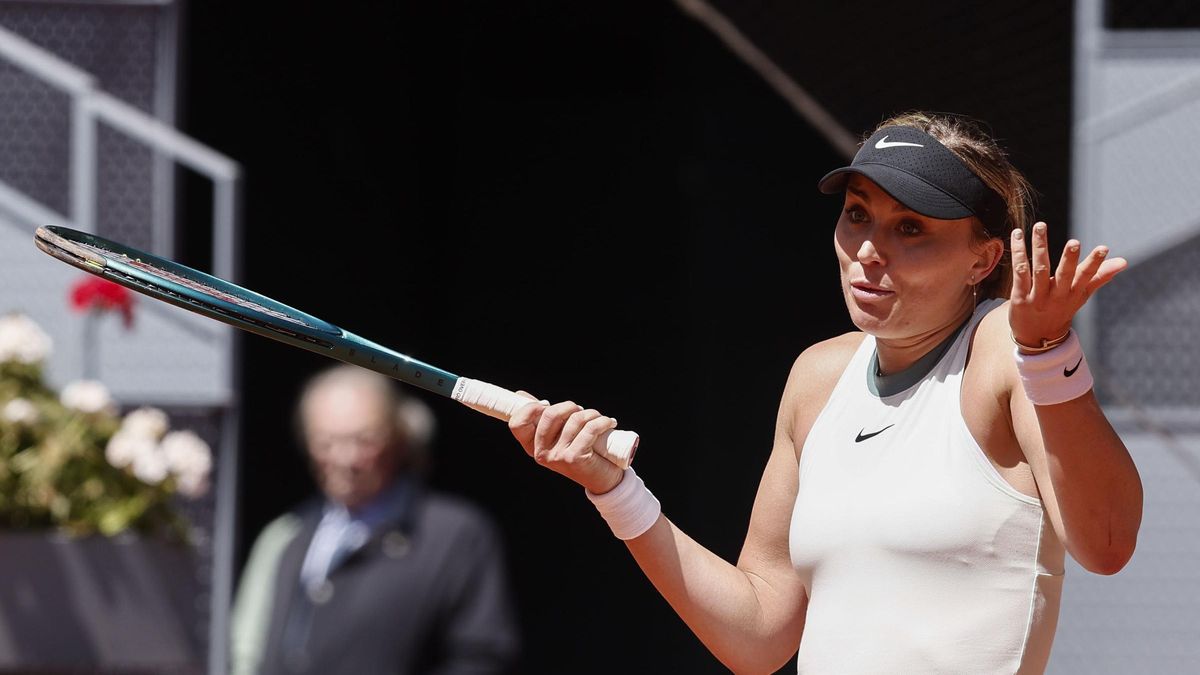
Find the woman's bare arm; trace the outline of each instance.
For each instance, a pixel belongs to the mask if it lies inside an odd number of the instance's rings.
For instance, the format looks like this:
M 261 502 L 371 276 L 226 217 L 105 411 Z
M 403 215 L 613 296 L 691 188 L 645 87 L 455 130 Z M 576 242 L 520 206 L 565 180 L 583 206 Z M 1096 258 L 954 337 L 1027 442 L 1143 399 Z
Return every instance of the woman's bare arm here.
M 791 564 L 787 537 L 798 484 L 797 465 L 800 445 L 862 335 L 851 335 L 814 345 L 796 359 L 779 405 L 774 444 L 758 490 L 745 543 L 736 565 L 729 563 L 690 538 L 663 515 L 643 534 L 625 543 L 653 585 L 706 646 L 724 664 L 737 673 L 771 673 L 781 666 L 795 653 L 801 637 L 807 605 L 806 591 Z M 530 455 L 542 464 L 586 486 L 599 486 L 601 491 L 616 484 L 611 471 L 585 456 L 591 439 L 614 425 L 610 419 L 567 402 L 549 406 L 533 403 L 518 412 L 509 425 Z
M 1125 446 L 1106 419 L 1092 391 L 1065 402 L 1035 406 L 1028 398 L 1016 367 L 1010 357 L 1006 371 L 1013 432 L 1030 465 L 1048 513 L 1069 553 L 1088 570 L 1109 575 L 1121 569 L 1132 556 L 1141 520 L 1143 492 L 1139 475 Z M 1045 224 L 1038 223 L 1030 236 L 1032 252 L 1027 256 L 1024 239 L 1015 231 L 1012 239 L 1014 283 L 1007 328 L 1019 343 L 1036 345 L 1039 339 L 1056 337 L 1068 331 L 1074 314 L 1092 295 L 1127 266 L 1123 258 L 1107 259 L 1107 248 L 1097 247 L 1081 260 L 1079 241 L 1070 240 L 1052 277 Z M 1012 352 L 1001 329 L 993 329 L 990 338 L 992 349 Z

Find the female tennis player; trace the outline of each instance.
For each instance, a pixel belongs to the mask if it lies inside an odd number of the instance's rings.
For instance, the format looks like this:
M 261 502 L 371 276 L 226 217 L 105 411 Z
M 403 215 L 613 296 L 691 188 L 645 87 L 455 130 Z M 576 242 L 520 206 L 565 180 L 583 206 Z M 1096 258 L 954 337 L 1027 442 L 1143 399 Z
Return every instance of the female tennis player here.
M 526 405 L 510 421 L 511 432 L 537 462 L 580 483 L 657 589 L 716 657 L 736 673 L 773 672 L 797 652 L 800 673 L 1041 673 L 1047 662 L 1058 613 L 1066 552 L 1092 573 L 1115 574 L 1132 556 L 1141 517 L 1142 489 L 1134 463 L 1097 404 L 1086 360 L 1070 324 L 1078 309 L 1127 265 L 1100 246 L 1083 255 L 1079 241 L 1071 240 L 1052 269 L 1045 222 L 1030 226 L 1029 186 L 995 142 L 968 119 L 914 112 L 884 122 L 865 142 L 850 165 L 827 174 L 818 185 L 824 193 L 844 193 L 844 207 L 833 234 L 845 302 L 857 331 L 813 345 L 796 359 L 780 401 L 774 446 L 762 477 L 743 550 L 733 566 L 693 541 L 662 515 L 658 502 L 631 469 L 622 470 L 587 450 L 616 420 L 570 402 Z

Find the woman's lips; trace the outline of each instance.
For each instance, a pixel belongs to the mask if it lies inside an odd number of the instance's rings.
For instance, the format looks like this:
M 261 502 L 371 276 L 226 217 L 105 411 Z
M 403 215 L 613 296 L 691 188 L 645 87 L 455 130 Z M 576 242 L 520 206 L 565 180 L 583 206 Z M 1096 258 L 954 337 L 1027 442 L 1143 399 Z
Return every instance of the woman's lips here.
M 857 299 L 863 301 L 876 301 L 887 298 L 894 295 L 894 291 L 885 289 L 869 284 L 861 282 L 853 282 L 851 286 L 852 295 Z

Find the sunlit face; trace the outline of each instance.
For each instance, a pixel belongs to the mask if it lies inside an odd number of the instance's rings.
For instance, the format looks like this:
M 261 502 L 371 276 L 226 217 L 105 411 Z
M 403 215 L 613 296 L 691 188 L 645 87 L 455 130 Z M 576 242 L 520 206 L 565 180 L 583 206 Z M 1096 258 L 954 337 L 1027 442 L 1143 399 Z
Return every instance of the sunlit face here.
M 840 262 L 842 289 L 853 323 L 863 331 L 884 339 L 915 338 L 961 322 L 972 310 L 971 280 L 980 281 L 990 268 L 990 258 L 973 245 L 973 219 L 941 220 L 918 214 L 894 199 L 872 181 L 860 175 L 852 175 L 847 184 L 844 207 L 835 229 L 835 248 Z
M 376 390 L 350 382 L 330 383 L 310 393 L 302 410 L 304 435 L 318 485 L 329 499 L 352 509 L 363 506 L 387 487 L 397 471 L 401 457 L 395 443 L 389 409 Z

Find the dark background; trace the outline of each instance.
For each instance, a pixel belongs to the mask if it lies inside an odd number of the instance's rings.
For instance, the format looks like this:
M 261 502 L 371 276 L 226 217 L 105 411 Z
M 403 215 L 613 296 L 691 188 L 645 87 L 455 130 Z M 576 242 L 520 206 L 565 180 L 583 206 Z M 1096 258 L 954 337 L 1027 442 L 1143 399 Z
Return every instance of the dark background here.
M 792 359 L 809 344 L 850 329 L 840 297 L 830 238 L 840 202 L 815 193 L 815 180 L 844 161 L 780 97 L 671 1 L 575 1 L 289 3 L 285 9 L 229 0 L 203 0 L 186 5 L 181 127 L 245 166 L 243 283 L 355 332 L 457 373 L 597 407 L 643 435 L 637 468 L 675 523 L 721 556 L 735 560 L 771 440 L 776 403 Z M 1066 238 L 1070 104 L 1071 3 L 910 6 L 887 22 L 873 20 L 877 2 L 798 10 L 798 2 L 718 3 L 741 28 L 857 134 L 890 114 L 913 108 L 956 111 L 988 120 L 1042 192 L 1041 212 L 1059 243 Z M 431 481 L 436 487 L 465 496 L 489 512 L 505 534 L 525 641 L 523 673 L 724 672 L 661 600 L 576 487 L 528 461 L 502 424 L 420 391 L 441 422 Z M 329 361 L 249 335 L 243 339 L 242 516 L 238 568 L 260 527 L 313 490 L 290 432 L 290 413 L 298 384 Z M 187 222 L 204 222 L 203 199 L 187 183 Z M 202 264 L 205 241 L 189 233 L 185 255 Z

